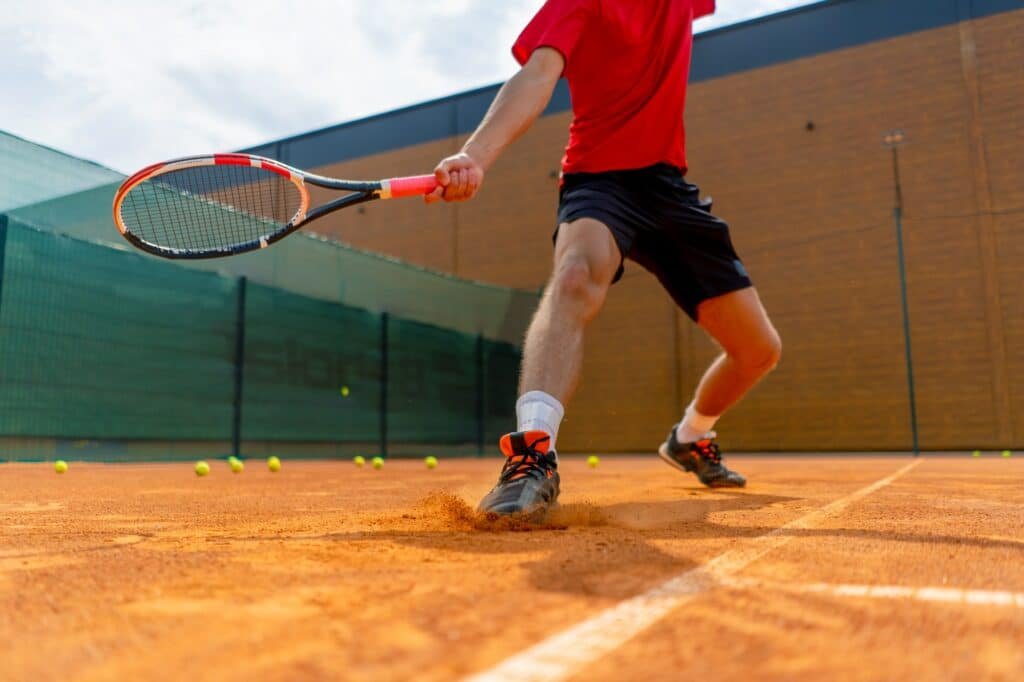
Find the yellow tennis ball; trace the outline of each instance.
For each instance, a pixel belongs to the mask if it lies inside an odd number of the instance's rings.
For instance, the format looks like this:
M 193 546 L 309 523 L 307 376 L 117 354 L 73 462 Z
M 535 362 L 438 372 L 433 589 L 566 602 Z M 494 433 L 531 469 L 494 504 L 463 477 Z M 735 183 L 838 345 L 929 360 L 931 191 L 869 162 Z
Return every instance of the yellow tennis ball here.
M 348 397 L 348 396 L 350 392 L 349 388 L 346 386 L 342 386 L 340 389 L 340 394 L 344 397 Z
M 972 452 L 972 457 L 979 458 L 977 457 L 981 457 L 981 452 L 978 450 L 976 450 Z
M 241 473 L 244 469 L 244 464 L 241 460 L 237 458 L 231 457 L 229 460 L 229 465 L 233 473 Z
M 275 456 L 271 456 L 267 459 L 267 463 L 268 469 L 272 472 L 278 472 L 281 467 L 281 462 L 279 458 Z
M 372 459 L 372 465 L 374 469 L 381 469 L 384 465 L 384 458 L 377 456 Z
M 358 455 L 353 458 L 353 462 L 357 467 L 362 468 L 365 464 L 366 461 L 364 457 L 360 455 Z
M 63 460 L 57 460 L 54 464 L 54 468 L 56 473 L 61 474 L 65 473 L 68 469 L 67 463 Z
M 201 477 L 206 476 L 210 472 L 210 468 L 207 462 L 203 461 L 197 461 L 194 468 L 196 475 Z
M 600 461 L 597 455 L 592 455 L 587 458 L 587 463 L 589 467 L 594 468 L 598 467 Z
M 1001 454 L 1003 458 L 1008 458 L 1012 456 L 1012 452 L 1009 450 L 1003 450 Z
M 427 456 L 424 460 L 425 466 L 429 469 L 433 469 L 437 467 L 438 463 L 438 459 L 434 456 Z

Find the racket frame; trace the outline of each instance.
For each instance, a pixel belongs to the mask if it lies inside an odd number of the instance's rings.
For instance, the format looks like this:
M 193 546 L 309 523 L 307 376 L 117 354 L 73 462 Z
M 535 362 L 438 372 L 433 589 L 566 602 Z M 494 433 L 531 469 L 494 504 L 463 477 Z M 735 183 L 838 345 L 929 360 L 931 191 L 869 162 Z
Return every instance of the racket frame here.
M 408 178 L 395 178 L 377 181 L 354 181 L 332 178 L 305 172 L 274 160 L 255 155 L 236 153 L 222 153 L 184 157 L 151 165 L 137 172 L 125 180 L 116 192 L 113 203 L 113 220 L 120 234 L 135 247 L 154 255 L 174 259 L 203 259 L 223 257 L 263 249 L 292 233 L 308 222 L 344 208 L 375 200 L 426 193 L 426 185 L 434 176 L 416 176 Z M 289 221 L 269 234 L 253 240 L 227 247 L 197 251 L 173 248 L 151 243 L 134 234 L 122 219 L 121 210 L 125 197 L 138 185 L 163 175 L 194 167 L 221 166 L 247 166 L 271 172 L 290 180 L 299 192 L 300 202 L 298 209 Z M 311 209 L 308 184 L 352 193 Z

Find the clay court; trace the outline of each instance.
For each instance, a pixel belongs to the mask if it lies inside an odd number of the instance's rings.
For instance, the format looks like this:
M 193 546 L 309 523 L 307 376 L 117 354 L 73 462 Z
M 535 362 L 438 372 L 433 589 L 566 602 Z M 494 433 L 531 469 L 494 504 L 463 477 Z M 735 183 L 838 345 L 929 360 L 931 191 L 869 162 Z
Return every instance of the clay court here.
M 480 517 L 471 510 L 496 475 L 496 460 L 447 459 L 430 472 L 418 461 L 389 461 L 381 472 L 348 463 L 287 461 L 276 475 L 255 459 L 237 476 L 220 460 L 207 478 L 197 478 L 188 464 L 73 464 L 62 477 L 48 464 L 0 465 L 0 657 L 7 680 L 254 679 L 454 680 L 479 675 L 479 680 L 770 679 L 1019 679 L 1024 667 L 1024 460 L 987 454 L 937 457 L 731 457 L 730 462 L 752 480 L 746 490 L 711 492 L 652 458 L 607 457 L 593 470 L 577 457 L 563 459 L 563 505 L 542 527 Z

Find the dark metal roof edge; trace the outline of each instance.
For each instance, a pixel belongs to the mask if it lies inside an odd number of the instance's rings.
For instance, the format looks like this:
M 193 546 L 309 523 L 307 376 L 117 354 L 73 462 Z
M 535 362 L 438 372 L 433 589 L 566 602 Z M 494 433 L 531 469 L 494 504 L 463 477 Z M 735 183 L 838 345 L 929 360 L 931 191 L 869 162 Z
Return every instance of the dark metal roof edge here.
M 244 152 L 248 150 L 265 147 L 276 144 L 288 143 L 350 127 L 354 127 L 403 115 L 412 112 L 427 109 L 453 101 L 459 101 L 485 92 L 489 90 L 498 90 L 503 82 L 499 82 L 416 103 L 343 122 L 326 126 L 305 132 L 249 146 L 239 151 Z
M 249 151 L 266 148 L 278 144 L 284 145 L 335 132 L 358 128 L 363 125 L 390 119 L 440 106 L 452 102 L 459 103 L 489 91 L 496 91 L 503 84 L 499 82 L 356 119 L 247 147 L 240 151 Z M 796 16 L 827 10 L 840 5 L 860 3 L 865 0 L 819 0 L 796 7 L 700 32 L 694 37 L 697 45 L 711 39 L 790 19 Z M 951 3 L 968 6 L 971 17 L 975 19 L 1017 9 L 1023 9 L 1024 5 L 1017 4 L 1021 0 L 946 0 Z M 693 83 L 711 80 L 758 68 L 758 65 L 703 77 L 690 76 Z M 827 53 L 830 49 L 819 49 L 796 58 L 805 58 Z M 545 114 L 569 110 L 558 106 L 549 106 Z M 834 50 L 851 46 L 837 37 Z M 780 62 L 767 58 L 761 66 L 770 66 Z M 397 147 L 384 145 L 377 151 L 384 153 Z M 422 142 L 432 141 L 434 137 L 425 137 Z M 342 157 L 339 161 L 360 156 Z M 565 84 L 561 81 L 559 88 L 563 90 Z M 904 31 L 899 35 L 906 35 L 912 31 Z M 928 26 L 922 25 L 921 30 L 927 30 Z M 793 60 L 783 58 L 783 62 Z
M 787 18 L 793 15 L 820 10 L 826 6 L 840 4 L 848 2 L 854 2 L 858 0 L 811 0 L 806 4 L 772 13 L 697 32 L 693 35 L 695 42 L 708 39 L 719 35 L 749 28 L 757 25 Z

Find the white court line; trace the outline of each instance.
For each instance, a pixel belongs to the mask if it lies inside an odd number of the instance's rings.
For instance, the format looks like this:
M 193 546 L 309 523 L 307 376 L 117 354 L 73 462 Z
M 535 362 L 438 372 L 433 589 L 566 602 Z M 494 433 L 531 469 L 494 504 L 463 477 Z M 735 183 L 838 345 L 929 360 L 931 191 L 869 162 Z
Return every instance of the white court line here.
M 715 584 L 717 576 L 727 576 L 741 570 L 768 552 L 790 542 L 794 538 L 786 531 L 813 528 L 845 510 L 848 506 L 898 479 L 923 461 L 916 459 L 885 478 L 786 524 L 764 535 L 738 542 L 739 546 L 715 557 L 705 564 L 685 572 L 642 594 L 624 601 L 503 661 L 493 668 L 467 678 L 466 682 L 521 682 L 562 680 L 616 649 L 681 605 Z
M 804 594 L 823 594 L 862 598 L 905 599 L 920 601 L 974 605 L 1024 607 L 1024 592 L 996 591 L 939 587 L 920 587 L 817 583 L 795 584 L 727 576 L 723 576 L 721 583 L 728 586 L 765 588 Z

